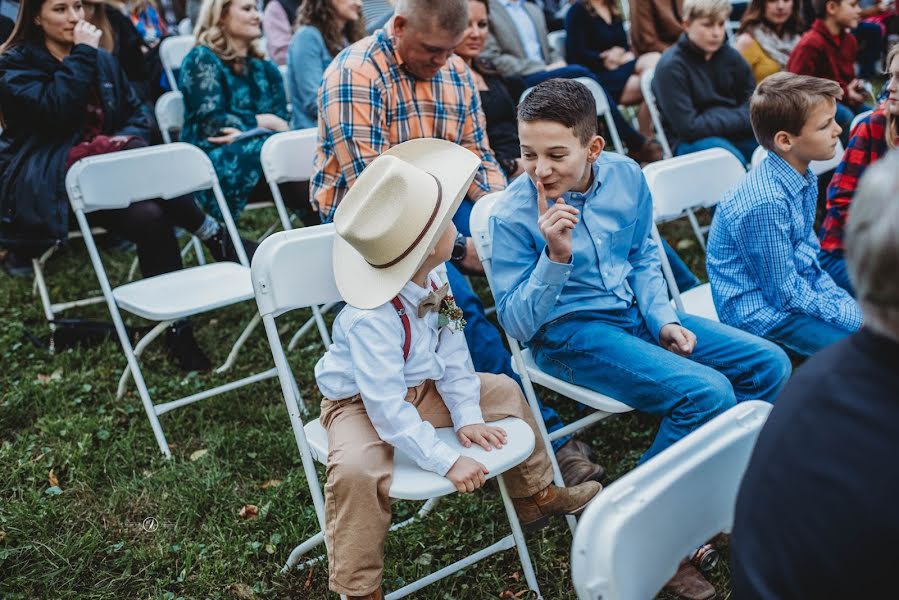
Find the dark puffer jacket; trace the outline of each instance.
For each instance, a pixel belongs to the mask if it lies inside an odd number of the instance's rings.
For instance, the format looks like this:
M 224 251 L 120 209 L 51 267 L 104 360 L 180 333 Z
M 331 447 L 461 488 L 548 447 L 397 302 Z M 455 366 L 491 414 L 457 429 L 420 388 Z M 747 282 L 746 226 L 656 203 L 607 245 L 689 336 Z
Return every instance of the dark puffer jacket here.
M 67 237 L 69 212 L 65 181 L 66 165 L 69 149 L 80 140 L 87 116 L 86 108 L 92 88 L 98 91 L 104 113 L 103 134 L 108 135 L 129 135 L 149 139 L 150 118 L 117 62 L 109 53 L 81 44 L 75 46 L 70 55 L 60 62 L 42 45 L 24 44 L 11 49 L 0 56 L 0 108 L 5 124 L 0 140 L 0 246 L 37 249 L 65 241 Z

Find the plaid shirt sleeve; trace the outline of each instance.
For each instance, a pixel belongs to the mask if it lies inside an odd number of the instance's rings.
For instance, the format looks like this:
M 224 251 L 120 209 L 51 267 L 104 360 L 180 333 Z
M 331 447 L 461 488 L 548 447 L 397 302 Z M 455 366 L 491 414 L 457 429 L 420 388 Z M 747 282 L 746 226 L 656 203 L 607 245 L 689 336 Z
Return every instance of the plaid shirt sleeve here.
M 780 312 L 806 314 L 854 330 L 861 326 L 861 313 L 851 296 L 832 282 L 822 290 L 813 288 L 805 278 L 797 272 L 793 258 L 794 250 L 790 238 L 792 221 L 787 202 L 773 195 L 760 200 L 739 218 L 730 223 L 732 235 L 739 252 L 744 256 L 747 269 L 756 283 L 760 286 L 762 294 L 774 309 Z
M 490 147 L 486 132 L 486 121 L 484 113 L 481 107 L 480 97 L 469 70 L 466 68 L 464 74 L 465 96 L 467 100 L 468 111 L 463 126 L 462 138 L 460 144 L 481 157 L 481 164 L 468 192 L 468 198 L 475 201 L 487 193 L 503 190 L 506 186 L 506 180 Z
M 330 222 L 340 200 L 366 166 L 389 147 L 389 139 L 382 120 L 384 109 L 384 95 L 379 83 L 358 70 L 340 67 L 327 72 L 319 94 L 319 135 L 321 147 L 316 157 L 315 173 L 312 183 L 313 200 L 326 223 Z
M 857 126 L 838 167 L 827 188 L 826 211 L 820 232 L 821 248 L 827 252 L 843 251 L 843 235 L 850 205 L 859 181 L 867 166 L 878 159 L 883 150 L 877 146 L 884 146 L 884 127 L 881 119 L 874 119 L 869 117 Z

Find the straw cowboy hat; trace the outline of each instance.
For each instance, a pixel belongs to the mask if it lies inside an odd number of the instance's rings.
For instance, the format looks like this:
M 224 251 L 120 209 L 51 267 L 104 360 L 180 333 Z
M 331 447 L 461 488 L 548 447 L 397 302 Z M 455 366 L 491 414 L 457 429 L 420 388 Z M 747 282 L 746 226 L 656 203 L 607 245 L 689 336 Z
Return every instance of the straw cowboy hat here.
M 395 297 L 421 266 L 457 210 L 480 164 L 480 158 L 469 150 L 445 140 L 422 138 L 408 141 L 389 149 L 368 165 L 341 201 L 334 215 L 336 233 L 333 251 L 333 265 L 337 287 L 346 302 L 358 308 L 367 309 L 377 307 Z

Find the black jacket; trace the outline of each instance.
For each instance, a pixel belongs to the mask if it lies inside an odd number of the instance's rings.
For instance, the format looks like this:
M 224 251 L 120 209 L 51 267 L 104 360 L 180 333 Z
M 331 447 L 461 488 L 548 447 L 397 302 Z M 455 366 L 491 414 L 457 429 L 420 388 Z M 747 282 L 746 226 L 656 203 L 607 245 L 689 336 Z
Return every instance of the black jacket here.
M 69 56 L 62 61 L 54 59 L 43 45 L 24 44 L 0 55 L 0 108 L 6 125 L 0 139 L 0 246 L 46 246 L 66 240 L 68 229 L 68 199 L 65 187 L 66 165 L 69 149 L 80 140 L 86 119 L 86 106 L 93 88 L 98 90 L 104 113 L 104 135 L 135 135 L 148 140 L 150 124 L 149 116 L 116 60 L 108 53 L 82 44 L 76 45 Z
M 729 138 L 753 137 L 749 114 L 749 101 L 755 87 L 754 77 L 747 63 L 737 50 L 726 43 L 707 61 L 701 51 L 682 34 L 677 43 L 664 52 L 655 69 L 652 88 L 663 119 L 665 130 L 673 146 L 682 141 L 691 142 L 705 137 L 718 136 Z

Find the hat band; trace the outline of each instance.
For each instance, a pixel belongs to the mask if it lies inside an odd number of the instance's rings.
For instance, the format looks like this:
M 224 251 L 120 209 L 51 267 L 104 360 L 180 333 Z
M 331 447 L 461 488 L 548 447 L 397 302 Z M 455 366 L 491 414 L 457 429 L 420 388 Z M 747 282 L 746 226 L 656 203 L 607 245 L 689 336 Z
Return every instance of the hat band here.
M 437 186 L 437 198 L 432 212 L 422 230 L 411 244 L 396 258 L 387 263 L 381 264 L 375 264 L 367 261 L 372 267 L 380 269 L 391 267 L 405 258 L 421 241 L 433 223 L 439 211 L 442 201 L 442 187 L 440 182 L 433 174 L 428 173 L 434 180 Z

